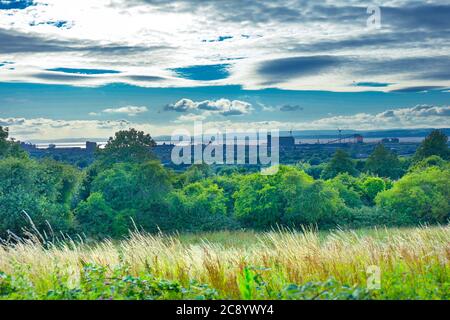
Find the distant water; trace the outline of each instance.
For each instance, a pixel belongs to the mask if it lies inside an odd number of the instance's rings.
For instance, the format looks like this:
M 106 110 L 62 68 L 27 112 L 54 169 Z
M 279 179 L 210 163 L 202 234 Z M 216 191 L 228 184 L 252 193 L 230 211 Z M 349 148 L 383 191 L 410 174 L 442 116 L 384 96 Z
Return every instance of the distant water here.
M 51 145 L 49 144 L 54 144 L 56 148 L 84 148 L 86 147 L 86 143 L 85 141 L 83 142 L 72 142 L 68 143 L 58 142 L 48 142 L 40 143 L 36 144 L 37 148 L 41 149 L 45 149 L 49 147 Z M 102 145 L 106 144 L 106 142 L 99 142 L 98 145 Z

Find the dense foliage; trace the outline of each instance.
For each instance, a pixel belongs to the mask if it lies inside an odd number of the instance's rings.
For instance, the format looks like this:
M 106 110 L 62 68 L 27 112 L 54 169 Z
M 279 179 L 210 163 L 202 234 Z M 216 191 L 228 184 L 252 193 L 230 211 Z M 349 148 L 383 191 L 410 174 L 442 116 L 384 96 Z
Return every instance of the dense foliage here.
M 52 160 L 31 160 L 19 147 L 17 143 L 8 139 L 8 131 L 0 127 L 0 237 L 14 237 L 27 232 L 26 228 L 34 228 L 48 232 L 85 233 L 89 238 L 122 237 L 131 229 L 150 231 L 201 231 L 244 228 L 267 229 L 280 225 L 292 227 L 315 225 L 320 228 L 349 227 L 376 225 L 416 225 L 422 223 L 446 223 L 450 216 L 450 171 L 447 141 L 439 131 L 434 131 L 418 149 L 413 161 L 401 159 L 380 144 L 365 162 L 356 162 L 340 149 L 328 163 L 320 165 L 302 163 L 295 166 L 281 166 L 277 174 L 267 176 L 230 167 L 216 170 L 206 165 L 194 165 L 183 173 L 175 173 L 163 167 L 152 155 L 149 148 L 155 143 L 149 135 L 133 130 L 117 132 L 104 149 L 98 149 L 95 162 L 84 170 Z

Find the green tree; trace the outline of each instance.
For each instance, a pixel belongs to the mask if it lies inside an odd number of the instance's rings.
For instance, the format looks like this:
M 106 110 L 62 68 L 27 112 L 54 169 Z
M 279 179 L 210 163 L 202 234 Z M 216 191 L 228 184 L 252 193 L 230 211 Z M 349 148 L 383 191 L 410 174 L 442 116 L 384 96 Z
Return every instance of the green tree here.
M 368 177 L 364 179 L 363 186 L 364 194 L 368 204 L 373 205 L 374 203 L 375 197 L 381 192 L 385 190 L 386 190 L 386 184 L 384 180 L 378 177 Z
M 135 169 L 135 165 L 128 163 L 116 163 L 109 169 L 102 172 L 92 181 L 91 193 L 100 193 L 105 200 L 113 209 L 118 211 L 135 206 L 138 200 L 142 200 L 136 198 L 138 187 L 136 183 Z
M 0 158 L 9 157 L 7 156 L 21 158 L 27 157 L 27 153 L 21 148 L 19 144 L 15 141 L 8 140 L 9 136 L 9 129 L 4 127 L 0 126 Z
M 346 206 L 339 196 L 338 192 L 322 181 L 316 181 L 311 177 L 301 170 L 291 167 L 281 166 L 277 174 L 272 176 L 262 176 L 258 173 L 242 177 L 238 191 L 234 194 L 235 202 L 235 216 L 246 226 L 258 228 L 266 228 L 284 223 L 291 225 L 310 224 L 330 225 L 337 221 L 339 212 Z
M 345 208 L 345 204 L 339 196 L 339 193 L 335 190 L 331 188 L 322 180 L 318 180 L 301 188 L 298 192 L 291 197 L 287 198 L 287 204 L 285 221 L 289 223 L 293 223 L 298 226 L 302 224 L 311 225 L 317 225 L 323 227 L 328 227 L 335 224 L 335 222 L 339 220 L 338 215 L 341 210 Z
M 338 149 L 331 160 L 330 160 L 325 168 L 322 173 L 322 179 L 331 179 L 335 177 L 341 173 L 347 173 L 355 177 L 358 173 L 356 169 L 355 170 L 355 165 L 353 161 L 350 157 L 344 150 Z
M 182 184 L 185 185 L 203 180 L 214 175 L 214 174 L 210 166 L 206 164 L 195 164 L 191 166 L 180 176 Z
M 361 187 L 359 184 L 356 188 L 357 179 L 347 174 L 340 174 L 333 179 L 326 181 L 328 186 L 339 193 L 339 196 L 349 208 L 360 208 L 363 204 L 361 198 Z M 354 179 L 354 183 L 350 181 Z
M 440 130 L 433 130 L 422 142 L 416 151 L 414 158 L 414 161 L 417 162 L 431 156 L 436 155 L 440 157 L 445 160 L 450 160 L 450 152 L 448 146 L 448 137 Z
M 93 180 L 91 184 L 91 192 L 100 194 L 106 203 L 113 211 L 116 234 L 126 232 L 131 226 L 131 219 L 133 219 L 138 226 L 148 231 L 155 231 L 158 225 L 165 224 L 164 219 L 167 214 L 166 196 L 172 188 L 169 174 L 162 166 L 159 162 L 152 160 L 141 163 L 117 163 L 112 165 L 110 169 L 105 170 L 98 174 Z M 118 221 L 123 221 L 121 229 Z
M 230 229 L 235 229 L 237 225 L 232 218 L 227 215 L 227 208 L 226 206 L 227 200 L 222 189 L 216 184 L 209 181 L 203 182 L 196 182 L 188 185 L 182 189 L 171 193 L 168 200 L 169 204 L 170 218 L 172 223 L 171 228 L 180 231 L 206 231 Z
M 74 212 L 78 225 L 78 230 L 90 237 L 103 239 L 101 238 L 116 236 L 113 227 L 115 218 L 115 214 L 112 208 L 107 203 L 101 193 L 92 193 L 86 201 L 80 202 Z
M 373 174 L 377 175 L 381 177 L 388 177 L 394 179 L 399 178 L 403 173 L 402 167 L 397 155 L 392 152 L 386 148 L 383 144 L 378 144 L 372 153 L 366 161 L 365 166 L 365 170 Z
M 238 189 L 233 196 L 235 200 L 234 210 L 235 216 L 238 220 L 246 226 L 257 228 L 267 228 L 281 222 L 284 211 L 283 200 L 280 190 L 274 183 L 274 177 L 270 176 L 264 176 L 260 174 L 251 174 L 242 176 Z
M 152 147 L 156 146 L 156 143 L 150 135 L 132 128 L 132 129 L 116 132 L 114 137 L 110 137 L 104 149 L 97 149 L 97 156 L 103 165 L 107 166 L 116 163 L 124 163 L 128 162 L 133 163 L 139 163 L 154 159 L 154 156 L 151 151 Z
M 80 178 L 80 174 L 77 170 L 70 166 L 52 161 L 39 162 L 26 158 L 7 158 L 0 161 L 0 234 L 4 235 L 9 230 L 17 234 L 22 234 L 23 228 L 30 227 L 30 223 L 23 212 L 25 210 L 32 219 L 39 230 L 48 230 L 50 223 L 54 230 L 68 231 L 73 226 L 73 218 L 70 210 Z
M 409 168 L 409 172 L 419 171 L 432 167 L 437 167 L 442 169 L 449 168 L 450 168 L 450 162 L 444 160 L 440 157 L 435 155 L 424 159 L 415 163 Z
M 376 198 L 377 205 L 385 209 L 390 210 L 398 214 L 402 214 L 414 221 L 434 222 L 446 223 L 450 216 L 450 168 L 443 169 L 436 167 L 429 167 L 429 168 L 407 174 L 395 183 L 392 189 L 380 193 Z

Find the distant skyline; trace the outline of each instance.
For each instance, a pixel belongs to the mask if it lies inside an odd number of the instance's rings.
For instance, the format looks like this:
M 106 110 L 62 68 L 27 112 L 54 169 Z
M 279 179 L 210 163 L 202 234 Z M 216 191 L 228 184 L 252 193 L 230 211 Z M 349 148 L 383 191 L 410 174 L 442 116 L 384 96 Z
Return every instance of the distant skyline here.
M 450 127 L 450 1 L 391 0 L 372 3 L 360 0 L 322 2 L 299 0 L 274 1 L 238 0 L 181 0 L 168 2 L 159 0 L 97 0 L 83 1 L 49 0 L 0 0 L 0 126 L 8 126 L 13 137 L 23 140 L 46 140 L 76 137 L 106 138 L 118 130 L 133 127 L 150 133 L 154 136 L 167 135 L 180 126 L 191 129 L 194 121 L 203 121 L 206 127 L 258 128 L 263 127 L 283 130 L 338 129 L 376 130 L 380 129 Z M 380 28 L 372 28 L 366 24 L 372 13 L 367 7 L 378 3 L 381 15 Z

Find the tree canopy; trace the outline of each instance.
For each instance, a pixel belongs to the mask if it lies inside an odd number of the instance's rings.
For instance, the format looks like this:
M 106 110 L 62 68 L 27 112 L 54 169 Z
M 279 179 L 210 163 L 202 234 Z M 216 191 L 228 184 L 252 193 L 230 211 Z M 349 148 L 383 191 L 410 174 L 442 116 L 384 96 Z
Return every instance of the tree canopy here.
M 142 162 L 153 159 L 155 158 L 151 151 L 152 147 L 156 146 L 156 143 L 150 135 L 132 128 L 132 129 L 116 132 L 114 137 L 110 137 L 104 149 L 98 149 L 97 151 L 99 160 L 106 165 L 121 162 Z
M 403 174 L 402 166 L 396 154 L 395 154 L 384 146 L 383 144 L 378 144 L 372 153 L 366 161 L 365 166 L 366 171 L 381 177 L 388 177 L 394 179 L 398 178 Z
M 347 173 L 354 176 L 358 173 L 355 167 L 355 165 L 349 154 L 344 151 L 345 150 L 338 149 L 332 158 L 326 166 L 322 173 L 322 179 L 330 179 L 336 176 L 341 173 Z
M 423 141 L 416 151 L 414 158 L 415 162 L 419 161 L 434 155 L 438 156 L 445 160 L 450 160 L 450 153 L 448 145 L 448 137 L 440 130 L 433 130 Z

